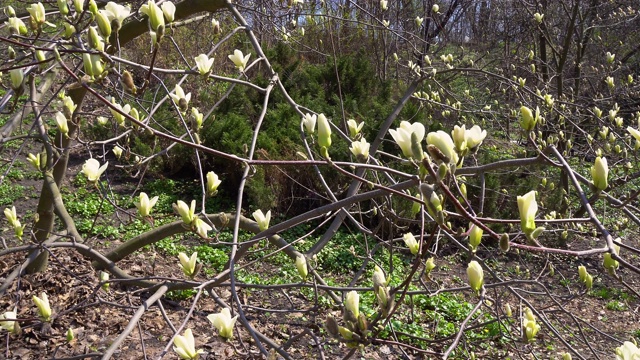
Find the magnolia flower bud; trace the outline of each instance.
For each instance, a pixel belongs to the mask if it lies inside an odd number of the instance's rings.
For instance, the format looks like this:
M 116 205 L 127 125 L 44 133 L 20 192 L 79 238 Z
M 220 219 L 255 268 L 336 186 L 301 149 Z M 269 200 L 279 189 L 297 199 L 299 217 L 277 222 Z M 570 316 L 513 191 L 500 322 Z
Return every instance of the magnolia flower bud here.
M 102 10 L 98 12 L 96 16 L 96 20 L 100 34 L 105 38 L 108 38 L 111 34 L 112 30 L 111 26 L 111 22 L 109 19 L 105 10 Z
M 353 332 L 345 327 L 341 326 L 339 326 L 338 329 L 340 336 L 346 340 L 352 340 L 353 338 Z
M 605 82 L 610 89 L 613 89 L 615 86 L 614 78 L 610 76 L 608 76 L 607 78 L 606 76 Z
M 480 264 L 477 261 L 473 260 L 469 264 L 467 270 L 468 279 L 470 284 L 471 288 L 477 292 L 479 292 L 483 285 L 484 281 L 484 277 L 483 270 Z
M 526 342 L 531 342 L 535 337 L 540 329 L 540 325 L 536 323 L 536 319 L 532 312 L 529 308 L 525 308 L 525 319 L 523 319 L 523 331 L 525 338 Z
M 122 85 L 125 90 L 128 93 L 135 95 L 137 93 L 137 89 L 136 87 L 132 76 L 131 73 L 125 70 L 122 75 L 121 82 Z
M 218 20 L 214 19 L 213 18 L 211 22 L 213 29 L 213 33 L 216 34 L 220 33 L 221 29 L 220 28 L 220 22 Z
M 304 281 L 308 275 L 307 261 L 304 255 L 300 255 L 296 257 L 295 264 L 299 274 Z
M 608 187 L 608 174 L 609 170 L 606 158 L 602 157 L 596 157 L 594 166 L 590 168 L 593 181 L 595 188 L 601 191 Z
M 152 30 L 157 32 L 159 27 L 164 28 L 165 23 L 164 20 L 164 15 L 162 10 L 156 4 L 153 0 L 149 0 L 146 4 L 141 6 L 140 11 L 141 12 L 148 16 L 150 25 Z
M 320 114 L 318 117 L 318 143 L 320 147 L 324 147 L 328 149 L 331 145 L 331 128 L 329 122 L 324 114 Z
M 535 118 L 532 112 L 532 110 L 525 106 L 522 106 L 520 110 L 521 110 L 521 124 L 525 131 L 531 131 L 534 129 L 539 117 L 539 110 L 540 109 L 536 108 L 536 113 Z
M 470 224 L 469 239 L 469 243 L 471 250 L 475 253 L 477 249 L 477 248 L 481 242 L 483 231 L 480 227 L 472 223 Z
M 430 257 L 425 263 L 425 271 L 427 274 L 427 275 L 436 267 L 435 262 L 433 257 Z
M 433 4 L 432 9 L 431 8 L 432 12 L 437 13 L 439 13 L 439 5 L 437 4 Z
M 75 336 L 72 328 L 69 328 L 66 333 L 65 335 L 66 337 L 66 341 L 69 342 L 73 341 L 75 338 Z
M 499 244 L 502 251 L 504 252 L 508 252 L 510 247 L 509 236 L 507 233 L 505 233 L 501 235 Z
M 374 292 L 375 290 L 377 293 L 377 289 L 381 287 L 385 287 L 387 284 L 384 272 L 380 267 L 376 265 L 374 269 L 372 280 L 374 288 Z
M 521 221 L 521 226 L 522 230 L 528 237 L 532 237 L 534 230 L 536 230 L 535 219 L 538 208 L 535 198 L 536 192 L 531 190 L 530 192 L 522 196 L 518 196 L 517 200 Z
M 345 320 L 350 321 L 356 321 L 359 317 L 359 294 L 355 291 L 351 291 L 346 295 L 345 304 Z
M 545 14 L 535 13 L 534 15 L 534 19 L 538 24 L 542 23 L 544 15 Z
M 612 257 L 610 253 L 606 253 L 602 256 L 604 257 L 603 265 L 606 270 L 613 276 L 615 276 L 615 272 L 619 267 L 619 262 Z
M 174 93 L 170 93 L 169 95 L 178 106 L 179 108 L 182 112 L 186 112 L 189 103 L 191 98 L 191 93 L 189 93 L 185 94 L 185 93 L 181 86 L 176 84 L 174 91 Z
M 51 320 L 52 312 L 48 298 L 46 293 L 42 291 L 41 297 L 33 296 L 32 299 L 36 306 L 37 306 L 38 310 L 40 316 L 43 321 L 48 322 Z
M 607 52 L 606 55 L 606 59 L 607 63 L 612 64 L 615 60 L 615 54 L 610 53 L 612 52 Z
M 102 283 L 102 288 L 104 291 L 108 291 L 110 286 L 110 283 L 108 282 L 110 277 L 109 273 L 104 271 L 101 271 L 99 274 L 99 279 L 103 284 Z
M 55 116 L 55 120 L 58 126 L 58 129 L 62 135 L 63 134 L 65 137 L 69 137 L 68 136 L 69 129 L 67 119 L 63 113 L 58 111 Z
M 13 89 L 16 93 L 18 92 L 22 89 L 24 78 L 24 74 L 22 68 L 17 68 L 19 69 L 15 69 L 9 70 L 12 90 Z
M 512 311 L 511 307 L 509 303 L 506 303 L 504 306 L 505 313 L 507 317 L 512 317 Z

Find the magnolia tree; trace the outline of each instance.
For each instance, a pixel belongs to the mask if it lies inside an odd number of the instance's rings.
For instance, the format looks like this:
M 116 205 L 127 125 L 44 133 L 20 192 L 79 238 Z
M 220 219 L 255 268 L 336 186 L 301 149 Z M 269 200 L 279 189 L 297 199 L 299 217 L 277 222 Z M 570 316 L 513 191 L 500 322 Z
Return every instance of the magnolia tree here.
M 445 40 L 485 33 L 474 28 L 478 13 L 486 13 L 486 2 L 425 2 L 409 8 L 388 0 L 369 4 L 291 1 L 287 4 L 229 2 L 213 0 L 191 0 L 133 5 L 59 0 L 56 8 L 36 2 L 22 11 L 8 6 L 1 36 L 3 84 L 6 88 L 0 106 L 8 117 L 2 128 L 3 160 L 9 168 L 24 158 L 37 170 L 43 187 L 34 209 L 18 203 L 6 208 L 3 259 L 17 259 L 3 275 L 0 291 L 8 306 L 0 316 L 0 326 L 7 331 L 7 358 L 24 335 L 44 333 L 74 341 L 74 328 L 61 328 L 87 305 L 66 304 L 66 310 L 38 289 L 24 289 L 22 281 L 41 272 L 53 278 L 63 267 L 59 255 L 73 252 L 91 262 L 96 288 L 89 296 L 91 305 L 127 314 L 128 322 L 107 345 L 83 356 L 84 349 L 66 349 L 68 357 L 114 357 L 125 344 L 138 341 L 145 352 L 140 319 L 155 305 L 162 314 L 161 351 L 152 355 L 192 359 L 209 355 L 214 343 L 231 348 L 242 357 L 296 358 L 294 344 L 310 344 L 304 355 L 310 358 L 350 357 L 358 352 L 394 351 L 405 356 L 473 358 L 482 347 L 472 346 L 473 332 L 497 329 L 485 342 L 500 339 L 503 354 L 537 357 L 551 339 L 561 357 L 636 359 L 640 354 L 627 329 L 596 325 L 576 309 L 593 288 L 610 286 L 627 292 L 629 308 L 638 302 L 638 226 L 636 154 L 640 141 L 637 89 L 632 71 L 611 50 L 583 68 L 588 40 L 596 39 L 588 26 L 626 25 L 637 17 L 635 10 L 600 3 L 567 5 L 565 22 L 548 6 L 522 7 L 519 29 L 531 29 L 530 46 L 519 46 L 505 65 L 459 46 L 445 46 Z M 401 86 L 394 108 L 374 125 L 367 119 L 324 115 L 291 96 L 262 46 L 279 42 L 316 56 L 346 40 L 341 34 L 364 31 L 380 79 L 394 77 Z M 126 172 L 142 179 L 149 163 L 178 149 L 187 150 L 194 162 L 197 197 L 175 201 L 173 218 L 160 222 L 152 216 L 160 194 L 135 192 L 135 212 L 121 207 L 111 189 L 115 174 Z M 85 186 L 123 213 L 150 223 L 150 229 L 122 240 L 117 247 L 97 246 L 78 229 L 62 195 L 70 177 L 86 178 Z M 320 187 L 312 190 L 327 201 L 287 219 L 266 208 L 248 212 L 243 191 L 257 170 L 274 167 L 306 169 Z M 150 245 L 178 235 L 227 250 L 228 260 L 223 271 L 204 275 L 198 252 L 182 253 L 172 262 L 184 277 L 143 276 L 123 264 Z M 258 118 L 250 119 L 252 139 L 239 154 L 201 142 L 202 132 L 237 86 L 260 95 Z M 259 138 L 275 94 L 296 113 L 299 152 L 291 159 L 267 160 L 258 158 Z M 336 233 L 345 226 L 362 234 L 363 246 L 353 250 L 356 274 L 335 280 L 317 257 L 334 246 Z M 461 295 L 456 300 L 471 304 L 448 337 L 433 332 L 439 319 L 423 317 L 416 299 L 437 297 L 447 292 Z M 274 285 L 242 282 L 236 274 L 245 267 L 263 264 L 283 252 L 298 272 L 296 281 Z M 207 157 L 232 162 L 242 175 L 235 180 L 236 202 L 223 205 L 224 211 L 216 214 L 205 205 L 228 179 L 208 168 Z M 286 340 L 267 331 L 248 312 L 303 314 Z M 166 292 L 195 289 L 188 311 L 172 313 L 162 305 Z M 195 30 L 216 40 L 195 51 L 177 33 L 195 23 Z M 288 301 L 268 305 L 247 303 L 245 290 L 265 294 L 281 290 Z M 117 287 L 128 295 L 147 293 L 137 305 L 108 302 L 101 294 Z M 197 84 L 223 83 L 225 88 L 211 104 L 198 101 L 205 94 L 187 91 Z M 162 148 L 144 156 L 131 149 L 133 140 L 162 142 Z M 443 267 L 446 255 L 456 253 L 462 269 L 458 283 Z M 254 246 L 267 240 L 271 253 L 249 261 Z M 80 174 L 68 171 L 70 155 L 83 156 Z M 311 231 L 294 239 L 283 235 L 286 231 L 311 224 Z M 421 117 L 403 117 L 407 105 L 420 109 Z M 309 37 L 324 31 L 337 34 L 326 41 Z M 197 310 L 205 298 L 217 305 L 206 311 Z M 232 233 L 230 242 L 217 238 L 222 229 Z M 166 110 L 172 114 L 172 129 L 164 125 Z M 499 178 L 522 182 L 502 188 Z M 194 325 L 200 318 L 208 320 L 207 331 Z M 466 79 L 468 87 L 451 87 L 456 79 Z M 398 324 L 415 321 L 412 334 Z M 402 272 L 396 272 L 398 256 L 406 262 Z M 611 12 L 608 18 L 595 16 L 602 8 Z M 306 302 L 293 301 L 287 293 L 307 298 Z M 465 18 L 473 21 L 468 29 L 458 24 Z M 231 45 L 239 38 L 245 44 L 240 50 Z M 577 51 L 571 39 L 583 35 Z M 582 91 L 586 82 L 591 89 L 591 98 Z M 505 19 L 502 30 L 516 27 Z M 370 299 L 371 306 L 362 307 L 360 299 Z

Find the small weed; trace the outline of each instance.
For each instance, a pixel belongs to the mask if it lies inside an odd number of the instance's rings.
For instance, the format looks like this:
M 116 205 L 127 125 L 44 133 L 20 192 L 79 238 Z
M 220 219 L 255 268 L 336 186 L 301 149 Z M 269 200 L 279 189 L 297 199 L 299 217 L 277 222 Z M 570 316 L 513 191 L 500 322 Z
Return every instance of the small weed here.
M 174 290 L 167 292 L 166 297 L 167 298 L 174 301 L 185 300 L 192 298 L 197 292 L 196 290 L 192 289 L 187 289 L 185 290 Z
M 607 309 L 613 311 L 626 311 L 627 309 L 627 307 L 623 302 L 615 300 L 614 300 L 607 302 L 606 307 Z
M 0 186 L 0 204 L 5 206 L 14 204 L 15 201 L 24 197 L 25 195 L 25 188 L 21 186 L 16 186 L 7 182 L 3 182 Z

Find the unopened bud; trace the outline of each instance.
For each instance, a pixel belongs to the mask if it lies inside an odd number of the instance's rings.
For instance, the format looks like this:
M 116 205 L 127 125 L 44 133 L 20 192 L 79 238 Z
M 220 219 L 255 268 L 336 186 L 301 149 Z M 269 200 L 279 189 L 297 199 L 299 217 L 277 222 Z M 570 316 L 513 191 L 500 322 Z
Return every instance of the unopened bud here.
M 500 240 L 500 247 L 503 252 L 508 252 L 510 247 L 509 239 L 509 235 L 506 233 L 505 233 L 501 235 Z

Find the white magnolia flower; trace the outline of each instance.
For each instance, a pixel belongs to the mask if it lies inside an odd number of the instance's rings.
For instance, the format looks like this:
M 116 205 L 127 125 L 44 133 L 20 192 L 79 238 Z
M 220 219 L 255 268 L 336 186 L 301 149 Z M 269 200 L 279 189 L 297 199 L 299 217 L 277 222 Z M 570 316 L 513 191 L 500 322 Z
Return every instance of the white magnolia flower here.
M 197 252 L 194 252 L 189 258 L 184 252 L 180 252 L 178 256 L 179 258 L 179 265 L 186 277 L 191 277 L 195 276 L 197 268 L 196 264 L 197 262 Z
M 352 142 L 350 147 L 351 153 L 355 156 L 360 160 L 365 161 L 368 159 L 369 155 L 370 144 L 365 140 L 367 139 L 362 138 L 361 140 Z
M 411 138 L 412 134 L 415 134 L 419 144 L 424 138 L 425 132 L 425 128 L 423 124 L 417 122 L 412 124 L 406 121 L 402 121 L 399 128 L 395 130 L 391 129 L 389 132 L 393 138 L 400 147 L 404 155 L 408 158 L 412 158 L 413 154 L 411 144 Z
M 232 318 L 230 314 L 230 310 L 227 308 L 223 308 L 220 313 L 215 314 L 211 314 L 207 316 L 208 320 L 214 325 L 219 332 L 220 336 L 228 339 L 233 337 L 233 329 L 238 316 Z
M 247 65 L 251 54 L 247 54 L 245 57 L 241 50 L 235 49 L 233 55 L 228 55 L 228 57 L 235 65 L 239 70 L 239 71 L 243 72 Z
M 40 25 L 45 23 L 46 21 L 46 15 L 44 7 L 42 3 L 38 2 L 39 3 L 31 4 L 28 8 L 27 6 L 27 11 L 29 12 L 34 23 L 38 24 Z
M 148 217 L 153 207 L 158 200 L 158 196 L 152 197 L 154 198 L 149 199 L 148 195 L 144 192 L 139 193 L 139 201 L 135 202 L 134 204 L 142 217 Z
M 214 60 L 214 58 L 210 58 L 205 54 L 199 54 L 195 59 L 196 64 L 199 72 L 201 75 L 205 75 L 209 73 L 211 70 Z
M 166 2 L 162 3 L 161 8 L 165 18 L 169 23 L 173 22 L 175 18 L 175 13 L 176 9 L 175 5 L 171 2 Z
M 317 119 L 317 115 L 308 113 L 303 117 L 302 122 L 307 133 L 312 135 L 315 131 L 315 127 Z
M 200 349 L 198 350 L 195 349 L 195 340 L 193 335 L 191 329 L 186 329 L 183 336 L 177 335 L 174 339 L 174 345 L 173 350 L 179 355 L 181 359 L 186 359 L 191 360 L 196 359 L 200 356 L 198 355 L 204 351 Z
M 207 233 L 212 230 L 212 228 L 208 223 L 201 219 L 197 217 L 196 217 L 194 221 L 192 226 L 195 228 L 197 234 L 203 238 L 207 238 L 208 237 Z
M 181 201 L 183 200 L 178 200 L 176 204 L 172 204 L 174 209 L 181 217 L 183 221 L 186 225 L 191 225 L 194 221 L 196 219 L 195 212 L 196 201 L 193 199 L 189 207 L 185 202 Z
M 41 166 L 41 154 L 39 153 L 36 155 L 29 153 L 27 159 L 37 170 L 40 170 Z
M 25 24 L 20 18 L 14 17 L 9 17 L 8 22 L 4 23 L 9 27 L 9 29 L 12 34 L 27 35 L 28 31 L 28 30 Z
M 159 8 L 153 0 L 149 0 L 146 4 L 142 5 L 139 11 L 144 14 L 148 16 L 151 27 L 154 32 L 157 32 L 160 26 L 164 27 L 165 24 L 164 19 L 164 14 L 160 7 Z
M 0 328 L 2 328 L 6 330 L 11 333 L 15 333 L 18 332 L 19 326 L 16 321 L 3 321 L 1 320 L 10 319 L 17 319 L 17 313 L 14 309 L 14 311 L 8 311 L 2 314 L 0 314 Z
M 4 209 L 4 214 L 7 220 L 11 226 L 15 227 L 16 224 L 20 224 L 19 220 L 18 219 L 16 210 L 15 206 L 12 206 L 11 209 L 7 208 Z
M 436 146 L 440 152 L 446 156 L 449 160 L 450 164 L 458 164 L 458 155 L 455 150 L 455 146 L 453 141 L 450 135 L 442 130 L 437 130 L 439 131 L 429 133 L 427 136 L 427 144 Z
M 176 84 L 175 87 L 174 93 L 169 94 L 173 100 L 178 106 L 182 111 L 186 111 L 187 108 L 191 98 L 191 93 L 186 94 L 180 85 Z
M 264 231 L 269 228 L 270 219 L 271 215 L 271 211 L 269 210 L 266 214 L 265 216 L 261 209 L 257 210 L 252 214 L 260 229 L 260 231 Z
M 212 171 L 211 171 L 207 173 L 207 181 L 206 185 L 207 193 L 210 195 L 214 195 L 217 191 L 218 188 L 222 181 L 221 181 L 216 173 Z
M 354 119 L 349 119 L 347 122 L 348 128 L 350 133 L 350 137 L 353 139 L 359 134 L 364 125 L 364 122 L 357 123 Z
M 616 360 L 636 360 L 640 359 L 640 350 L 637 345 L 629 341 L 625 341 L 623 345 L 615 349 L 616 356 Z
M 108 162 L 101 166 L 98 160 L 92 158 L 87 160 L 82 167 L 82 171 L 87 178 L 89 182 L 97 182 L 102 174 L 106 169 L 108 165 Z
M 487 133 L 486 130 L 482 130 L 478 125 L 474 125 L 471 129 L 466 130 L 465 134 L 466 144 L 469 149 L 473 149 L 482 143 L 486 137 Z
M 123 152 L 123 149 L 117 145 L 112 149 L 112 151 L 118 160 L 121 156 Z
M 115 109 L 111 108 L 109 108 L 116 121 L 120 126 L 124 126 L 125 117 L 126 116 L 121 113 L 129 114 L 131 110 L 131 106 L 127 103 L 124 107 L 116 102 L 116 99 L 112 97 L 111 99 L 111 103 L 112 103 Z
M 110 21 L 116 20 L 119 29 L 125 19 L 130 16 L 131 12 L 131 8 L 128 6 L 124 6 L 116 3 L 110 0 L 105 7 L 106 15 Z

